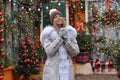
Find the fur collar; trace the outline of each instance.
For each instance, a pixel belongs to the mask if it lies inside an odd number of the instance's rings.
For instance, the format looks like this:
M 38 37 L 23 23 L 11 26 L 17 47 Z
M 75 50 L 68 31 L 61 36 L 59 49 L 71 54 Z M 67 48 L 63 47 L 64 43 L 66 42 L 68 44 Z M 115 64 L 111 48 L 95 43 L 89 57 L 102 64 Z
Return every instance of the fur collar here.
M 41 45 L 46 37 L 47 38 L 53 41 L 58 35 L 57 31 L 51 26 L 49 25 L 50 26 L 46 26 L 43 30 L 40 36 L 40 37 Z M 76 29 L 69 25 L 67 26 L 66 27 L 67 31 L 68 30 L 67 38 L 70 39 L 74 39 L 78 36 L 77 35 Z
M 76 29 L 69 25 L 69 26 L 66 27 L 66 28 L 68 31 L 68 39 L 75 39 L 77 37 L 77 33 Z

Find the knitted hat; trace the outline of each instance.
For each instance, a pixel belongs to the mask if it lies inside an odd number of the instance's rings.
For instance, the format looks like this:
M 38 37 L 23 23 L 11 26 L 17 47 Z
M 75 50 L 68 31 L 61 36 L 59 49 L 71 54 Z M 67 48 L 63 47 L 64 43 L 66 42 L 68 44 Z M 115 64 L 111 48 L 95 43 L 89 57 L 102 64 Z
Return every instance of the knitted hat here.
M 56 9 L 51 9 L 49 12 L 49 16 L 51 24 L 53 24 L 53 20 L 55 15 L 58 14 L 60 14 L 62 17 L 62 13 Z

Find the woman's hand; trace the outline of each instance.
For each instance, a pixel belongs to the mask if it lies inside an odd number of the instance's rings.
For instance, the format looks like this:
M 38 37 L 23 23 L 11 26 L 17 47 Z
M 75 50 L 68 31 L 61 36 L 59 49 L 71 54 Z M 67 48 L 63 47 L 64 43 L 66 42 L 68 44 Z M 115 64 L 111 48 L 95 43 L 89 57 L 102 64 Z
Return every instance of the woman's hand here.
M 61 28 L 59 32 L 60 37 L 62 37 L 63 38 L 66 34 L 67 36 L 67 29 L 65 28 Z

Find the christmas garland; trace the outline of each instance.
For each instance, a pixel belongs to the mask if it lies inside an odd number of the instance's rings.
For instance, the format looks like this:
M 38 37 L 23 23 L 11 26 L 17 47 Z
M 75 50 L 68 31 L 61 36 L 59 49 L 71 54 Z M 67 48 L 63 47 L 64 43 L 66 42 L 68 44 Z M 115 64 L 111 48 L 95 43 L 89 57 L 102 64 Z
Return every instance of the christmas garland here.
M 3 9 L 2 4 L 0 4 L 0 80 L 3 80 L 3 76 L 4 72 L 3 73 L 4 65 L 4 58 L 5 54 L 2 48 L 3 48 L 4 39 L 3 36 L 4 28 L 3 30 L 3 25 L 4 19 L 2 17 L 3 14 L 2 9 L 2 7 Z M 1 1 L 0 3 L 2 3 Z

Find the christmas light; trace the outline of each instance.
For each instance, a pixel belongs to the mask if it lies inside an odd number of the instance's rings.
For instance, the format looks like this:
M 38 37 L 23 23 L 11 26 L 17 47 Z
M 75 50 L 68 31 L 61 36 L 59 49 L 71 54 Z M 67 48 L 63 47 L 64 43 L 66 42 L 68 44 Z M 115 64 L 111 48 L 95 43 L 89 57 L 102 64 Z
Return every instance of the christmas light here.
M 48 5 L 47 7 L 46 5 L 46 9 L 49 9 Z
M 38 8 L 38 11 L 40 11 L 40 8 Z
M 24 9 L 24 7 L 21 8 Z
M 61 6 L 61 3 L 59 1 L 58 6 Z

